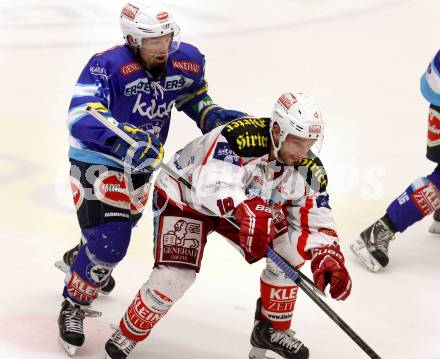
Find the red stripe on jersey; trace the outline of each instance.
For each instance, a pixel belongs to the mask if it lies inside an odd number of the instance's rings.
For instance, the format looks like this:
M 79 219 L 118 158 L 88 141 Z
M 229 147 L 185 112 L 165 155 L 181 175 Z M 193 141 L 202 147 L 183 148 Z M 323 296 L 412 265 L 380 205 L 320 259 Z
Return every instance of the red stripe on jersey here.
M 214 148 L 214 146 L 217 142 L 218 139 L 220 135 L 220 133 L 215 139 L 213 142 L 206 155 L 202 162 L 202 166 L 205 165 Z
M 301 234 L 299 237 L 297 245 L 297 249 L 300 255 L 305 259 L 311 259 L 312 257 L 310 253 L 305 252 L 305 247 L 307 243 L 307 240 L 311 232 L 310 231 L 308 220 L 309 211 L 313 206 L 313 199 L 309 197 L 306 200 L 305 206 L 300 208 L 299 213 L 300 211 L 300 222 L 302 230 Z

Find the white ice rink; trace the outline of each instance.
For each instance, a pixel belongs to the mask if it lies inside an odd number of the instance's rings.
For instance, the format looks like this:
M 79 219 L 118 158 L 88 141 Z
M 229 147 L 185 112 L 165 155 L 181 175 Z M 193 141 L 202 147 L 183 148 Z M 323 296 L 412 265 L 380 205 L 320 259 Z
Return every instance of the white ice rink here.
M 326 137 L 322 157 L 329 175 L 332 203 L 353 283 L 353 295 L 344 303 L 328 302 L 383 359 L 440 359 L 440 238 L 427 233 L 430 218 L 416 224 L 391 244 L 391 265 L 384 271 L 375 275 L 365 271 L 348 250 L 348 242 L 374 220 L 383 214 L 388 203 L 403 191 L 415 178 L 429 174 L 435 166 L 424 158 L 428 105 L 419 92 L 419 77 L 439 47 L 440 0 L 217 0 L 167 1 L 173 9 L 182 29 L 182 39 L 198 46 L 207 58 L 206 73 L 213 99 L 225 107 L 243 110 L 256 115 L 268 115 L 275 98 L 285 90 L 302 90 L 317 99 L 327 122 Z M 57 318 L 62 300 L 63 274 L 55 269 L 52 263 L 79 240 L 79 231 L 68 185 L 68 175 L 66 114 L 72 89 L 89 56 L 122 42 L 117 17 L 124 0 L 0 0 L 0 119 L 0 224 L 0 358 L 66 358 L 57 341 Z M 207 245 L 202 270 L 194 286 L 160 323 L 148 340 L 139 345 L 129 358 L 247 359 L 255 300 L 258 296 L 261 262 L 250 267 L 220 236 L 212 236 Z M 135 232 L 126 258 L 115 271 L 117 286 L 111 296 L 98 298 L 94 307 L 104 313 L 100 319 L 85 319 L 86 343 L 77 353 L 77 358 L 103 358 L 105 342 L 141 284 L 147 277 L 152 266 L 152 217 L 147 211 Z M 294 327 L 298 335 L 310 349 L 312 359 L 344 359 L 369 358 L 302 293 L 296 306 Z M 192 121 L 175 111 L 166 148 L 167 157 L 200 133 Z

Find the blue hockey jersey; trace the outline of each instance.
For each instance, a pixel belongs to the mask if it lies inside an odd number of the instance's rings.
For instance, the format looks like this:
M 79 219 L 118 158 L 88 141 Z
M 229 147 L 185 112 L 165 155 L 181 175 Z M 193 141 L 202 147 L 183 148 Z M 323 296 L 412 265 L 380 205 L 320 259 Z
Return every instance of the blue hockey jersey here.
M 186 112 L 187 106 L 193 106 L 203 100 L 207 93 L 207 83 L 204 78 L 204 57 L 196 47 L 182 42 L 179 49 L 168 57 L 166 75 L 155 81 L 151 75 L 145 70 L 127 46 L 118 46 L 94 55 L 89 61 L 83 70 L 75 87 L 68 114 L 68 123 L 70 138 L 69 157 L 83 162 L 113 166 L 119 168 L 123 168 L 123 162 L 111 155 L 106 140 L 115 135 L 86 111 L 87 106 L 102 110 L 119 123 L 130 123 L 137 127 L 155 134 L 164 144 L 167 137 L 170 123 L 171 113 L 173 106 Z
M 424 97 L 433 105 L 440 106 L 440 51 L 438 51 L 433 60 L 429 64 L 427 69 L 421 78 L 421 91 Z

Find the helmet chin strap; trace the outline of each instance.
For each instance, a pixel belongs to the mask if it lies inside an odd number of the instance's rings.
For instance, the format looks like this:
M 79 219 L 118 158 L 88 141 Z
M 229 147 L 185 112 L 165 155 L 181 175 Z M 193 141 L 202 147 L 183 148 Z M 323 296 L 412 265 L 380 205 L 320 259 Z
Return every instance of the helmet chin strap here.
M 278 147 L 275 143 L 273 139 L 273 137 L 271 134 L 270 139 L 271 137 L 272 148 L 272 152 L 276 160 L 280 163 L 284 164 L 280 158 L 279 155 L 279 151 L 281 147 L 281 140 L 279 140 L 279 142 Z
M 282 143 L 281 138 L 281 132 L 278 141 L 278 145 L 276 145 L 274 140 L 272 130 L 273 132 L 273 126 L 274 122 L 271 121 L 269 131 L 272 147 L 272 151 L 275 158 L 278 162 L 283 163 L 279 157 L 279 151 L 281 147 Z

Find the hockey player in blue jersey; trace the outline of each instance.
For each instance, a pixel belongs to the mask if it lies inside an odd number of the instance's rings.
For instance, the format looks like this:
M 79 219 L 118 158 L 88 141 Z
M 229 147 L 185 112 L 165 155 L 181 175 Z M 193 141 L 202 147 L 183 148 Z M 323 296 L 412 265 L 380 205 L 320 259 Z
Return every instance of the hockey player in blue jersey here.
M 204 57 L 195 46 L 179 42 L 179 28 L 169 10 L 163 4 L 151 4 L 142 0 L 134 0 L 124 6 L 120 16 L 120 25 L 126 44 L 117 46 L 93 56 L 83 70 L 75 87 L 68 114 L 68 123 L 70 135 L 69 159 L 71 163 L 71 185 L 81 231 L 81 244 L 66 253 L 63 258 L 67 271 L 63 293 L 64 299 L 58 321 L 60 342 L 71 356 L 84 341 L 83 321 L 89 312 L 88 307 L 100 292 L 110 291 L 114 285 L 114 280 L 111 276 L 112 270 L 125 256 L 133 228 L 139 220 L 148 197 L 151 173 L 162 163 L 164 145 L 168 134 L 172 107 L 189 116 L 204 133 L 244 114 L 240 112 L 224 109 L 213 103 L 207 92 L 208 87 L 204 75 Z M 97 120 L 92 114 L 91 109 L 99 112 L 137 142 L 137 148 L 130 148 L 125 141 Z
M 421 78 L 421 91 L 426 100 L 430 103 L 428 121 L 427 158 L 437 164 L 433 172 L 425 177 L 417 179 L 398 197 L 389 205 L 384 216 L 378 220 L 361 233 L 359 238 L 351 244 L 351 248 L 366 267 L 371 271 L 376 272 L 387 265 L 389 261 L 388 250 L 390 241 L 394 239 L 396 232 L 402 232 L 417 221 L 434 212 L 434 222 L 428 230 L 432 233 L 440 234 L 440 145 L 440 50 L 429 65 L 426 71 Z

